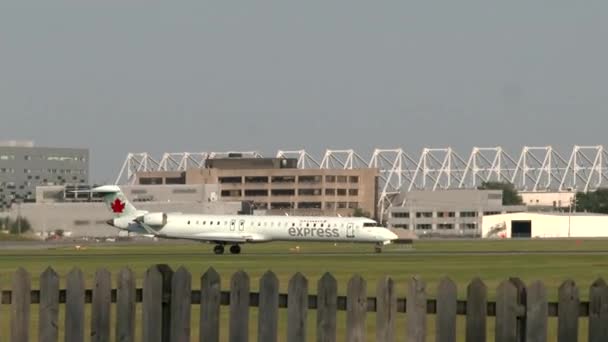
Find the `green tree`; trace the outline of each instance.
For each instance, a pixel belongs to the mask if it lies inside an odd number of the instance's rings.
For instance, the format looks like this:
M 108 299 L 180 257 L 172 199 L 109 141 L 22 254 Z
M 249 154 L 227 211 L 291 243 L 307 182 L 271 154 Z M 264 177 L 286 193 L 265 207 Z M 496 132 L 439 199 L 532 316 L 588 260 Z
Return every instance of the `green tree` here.
M 503 205 L 523 205 L 523 200 L 521 196 L 520 196 L 512 183 L 506 182 L 483 182 L 481 186 L 478 187 L 478 189 L 483 190 L 502 190 L 503 194 Z
M 9 229 L 11 234 L 17 234 L 24 233 L 30 230 L 31 229 L 31 225 L 27 219 L 23 217 L 17 217 L 17 219 L 13 221 L 11 221 L 9 225 Z
M 370 217 L 370 214 L 368 212 L 364 212 L 363 209 L 359 208 L 354 208 L 352 216 L 355 217 Z
M 593 192 L 584 193 L 582 192 L 578 192 L 575 197 L 575 203 L 576 211 L 583 212 L 587 212 L 608 214 L 608 189 L 599 189 Z

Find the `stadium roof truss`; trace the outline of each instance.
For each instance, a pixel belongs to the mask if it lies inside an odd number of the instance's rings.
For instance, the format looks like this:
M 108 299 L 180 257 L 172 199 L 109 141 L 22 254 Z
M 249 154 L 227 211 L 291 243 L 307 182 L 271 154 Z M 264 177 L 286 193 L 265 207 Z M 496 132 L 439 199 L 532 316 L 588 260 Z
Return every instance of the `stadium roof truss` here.
M 578 191 L 592 191 L 608 184 L 608 152 L 602 145 L 590 146 L 577 146 L 573 147 L 569 157 L 565 158 L 551 146 L 530 147 L 525 145 L 515 159 L 501 147 L 474 147 L 466 159 L 450 147 L 442 148 L 425 148 L 416 156 L 407 153 L 402 149 L 375 149 L 369 159 L 351 149 L 326 150 L 321 159 L 316 158 L 305 150 L 280 150 L 274 155 L 278 158 L 297 158 L 297 168 L 345 169 L 378 168 L 379 190 L 378 208 L 382 215 L 390 205 L 396 204 L 395 200 L 401 192 L 417 190 L 474 189 L 486 181 L 510 182 L 520 191 L 538 192 L 555 191 L 561 192 Z M 136 179 L 136 173 L 150 171 L 184 171 L 190 168 L 203 168 L 207 159 L 220 158 L 237 155 L 252 158 L 261 158 L 262 154 L 255 151 L 239 152 L 230 152 L 164 153 L 160 159 L 156 159 L 147 153 L 129 153 L 122 165 L 115 184 L 133 184 Z

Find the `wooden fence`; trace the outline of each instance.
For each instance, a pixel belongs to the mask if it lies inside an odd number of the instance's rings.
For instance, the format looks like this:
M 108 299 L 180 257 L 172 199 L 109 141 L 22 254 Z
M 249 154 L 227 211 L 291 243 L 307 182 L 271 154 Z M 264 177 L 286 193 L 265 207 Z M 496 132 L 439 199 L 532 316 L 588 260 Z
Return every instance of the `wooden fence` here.
M 31 277 L 24 269 L 17 270 L 13 277 L 12 290 L 2 292 L 1 304 L 10 305 L 10 332 L 0 331 L 0 337 L 8 333 L 12 342 L 29 341 L 31 304 L 38 304 L 39 341 L 56 342 L 61 328 L 64 332 L 66 342 L 85 341 L 85 324 L 90 324 L 90 336 L 87 341 L 110 341 L 111 303 L 116 303 L 115 340 L 120 342 L 135 341 L 135 325 L 141 320 L 143 342 L 190 341 L 191 305 L 200 305 L 200 341 L 220 341 L 220 306 L 229 306 L 228 341 L 249 341 L 249 307 L 258 307 L 257 341 L 271 342 L 279 339 L 291 342 L 311 340 L 322 341 L 336 341 L 337 311 L 346 311 L 346 342 L 366 341 L 366 313 L 375 311 L 376 341 L 392 341 L 405 335 L 408 341 L 425 341 L 427 332 L 427 314 L 435 315 L 436 341 L 455 341 L 457 336 L 456 315 L 466 316 L 465 341 L 486 341 L 486 320 L 488 316 L 495 316 L 495 341 L 547 341 L 548 317 L 558 317 L 558 341 L 577 341 L 579 317 L 588 317 L 588 341 L 608 341 L 608 288 L 601 278 L 590 286 L 589 302 L 580 302 L 577 287 L 573 281 L 566 281 L 559 288 L 558 302 L 547 302 L 547 290 L 541 282 L 535 282 L 526 287 L 521 280 L 514 278 L 503 281 L 497 288 L 495 302 L 487 301 L 487 288 L 481 280 L 475 279 L 468 285 L 466 301 L 457 300 L 457 286 L 449 279 L 443 279 L 438 286 L 436 299 L 427 299 L 425 281 L 416 277 L 408 281 L 406 298 L 398 298 L 394 281 L 387 277 L 377 281 L 375 297 L 367 297 L 367 283 L 361 276 L 353 276 L 348 283 L 346 296 L 337 296 L 337 282 L 331 274 L 324 274 L 318 282 L 316 295 L 309 294 L 309 281 L 299 273 L 290 278 L 287 294 L 279 293 L 279 281 L 273 272 L 266 272 L 259 281 L 259 293 L 250 292 L 250 278 L 245 272 L 237 272 L 230 278 L 230 291 L 222 291 L 220 275 L 211 268 L 200 278 L 200 289 L 192 289 L 192 278 L 187 269 L 179 268 L 175 273 L 166 265 L 154 265 L 146 271 L 142 288 L 136 288 L 136 276 L 127 267 L 118 273 L 116 288 L 112 289 L 111 274 L 105 269 L 96 271 L 93 289 L 85 289 L 83 273 L 76 268 L 67 275 L 66 289 L 59 289 L 59 276 L 50 268 L 41 274 L 39 290 L 31 290 Z M 307 310 L 316 310 L 316 336 L 307 336 Z M 287 328 L 285 332 L 278 331 L 279 308 L 287 308 Z M 59 304 L 65 304 L 65 327 L 59 327 Z M 396 325 L 396 318 L 401 312 L 407 315 L 406 326 Z M 92 304 L 90 321 L 85 323 L 85 304 Z M 136 303 L 142 303 L 142 318 L 136 318 Z

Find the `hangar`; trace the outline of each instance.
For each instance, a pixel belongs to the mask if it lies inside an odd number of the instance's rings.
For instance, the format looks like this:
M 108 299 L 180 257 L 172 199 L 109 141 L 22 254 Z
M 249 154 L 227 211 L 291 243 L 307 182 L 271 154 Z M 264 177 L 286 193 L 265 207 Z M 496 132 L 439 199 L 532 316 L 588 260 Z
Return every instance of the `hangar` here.
M 608 237 L 608 215 L 587 213 L 538 213 L 525 212 L 521 213 L 516 213 L 485 216 L 482 219 L 482 238 L 562 238 L 575 237 L 579 238 L 588 237 Z

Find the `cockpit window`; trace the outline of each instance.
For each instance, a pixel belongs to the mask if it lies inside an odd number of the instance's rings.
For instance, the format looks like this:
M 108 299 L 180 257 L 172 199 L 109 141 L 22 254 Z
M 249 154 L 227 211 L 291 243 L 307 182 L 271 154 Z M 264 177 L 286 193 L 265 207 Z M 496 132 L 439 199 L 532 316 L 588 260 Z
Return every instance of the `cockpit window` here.
M 363 227 L 375 227 L 377 224 L 374 222 L 370 223 L 365 223 L 364 222 Z

